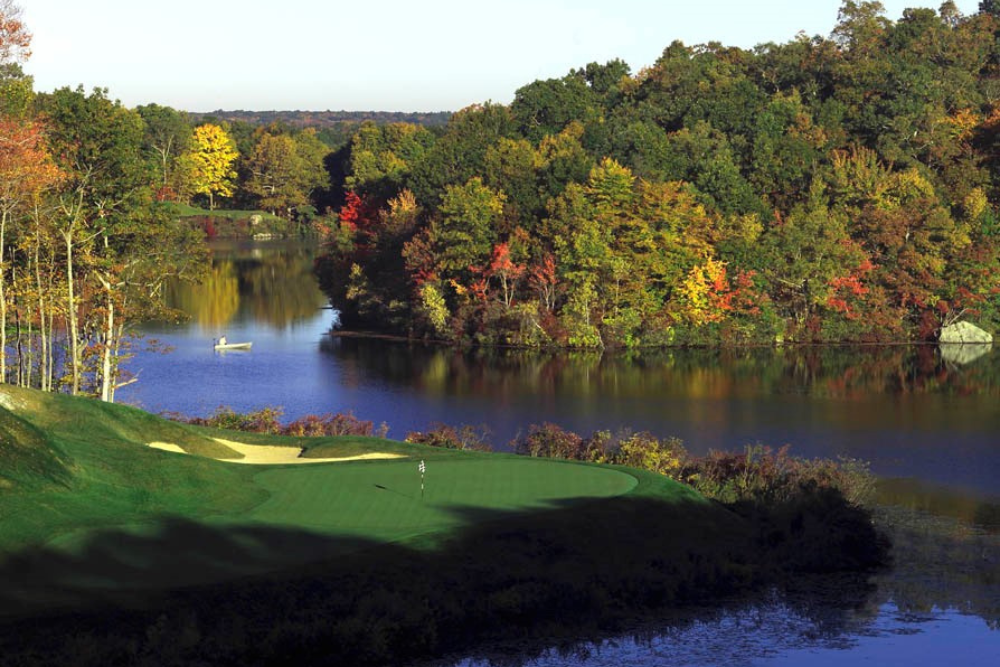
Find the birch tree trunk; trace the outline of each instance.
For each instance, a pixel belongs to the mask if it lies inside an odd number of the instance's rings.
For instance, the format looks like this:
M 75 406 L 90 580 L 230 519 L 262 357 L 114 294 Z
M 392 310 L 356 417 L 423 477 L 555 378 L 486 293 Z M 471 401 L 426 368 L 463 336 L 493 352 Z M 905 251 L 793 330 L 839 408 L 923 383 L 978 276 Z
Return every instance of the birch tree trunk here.
M 112 353 L 115 348 L 115 308 L 112 289 L 112 285 L 108 279 L 98 274 L 96 276 L 105 291 L 106 307 L 101 358 L 100 384 L 101 388 L 101 401 L 108 402 L 113 402 L 113 387 L 114 383 L 113 372 Z
M 62 233 L 66 248 L 66 271 L 67 315 L 70 341 L 71 395 L 79 394 L 80 380 L 80 369 L 79 328 L 76 304 L 73 263 L 74 235 L 75 220 L 70 228 Z

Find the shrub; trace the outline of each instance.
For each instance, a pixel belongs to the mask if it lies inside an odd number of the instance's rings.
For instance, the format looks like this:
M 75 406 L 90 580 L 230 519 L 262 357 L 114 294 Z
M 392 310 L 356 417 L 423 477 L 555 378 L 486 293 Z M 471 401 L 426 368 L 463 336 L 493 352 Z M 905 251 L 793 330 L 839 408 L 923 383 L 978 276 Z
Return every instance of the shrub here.
M 301 436 L 361 436 L 386 437 L 390 428 L 383 422 L 377 430 L 371 421 L 358 420 L 351 412 L 331 414 L 321 416 L 307 415 L 284 426 L 278 421 L 283 412 L 280 407 L 266 407 L 259 410 L 245 413 L 239 413 L 228 407 L 222 406 L 209 418 L 198 418 L 178 419 L 191 424 L 231 430 L 278 435 Z
M 783 447 L 776 452 L 763 444 L 747 445 L 743 453 L 725 452 L 713 452 L 705 457 L 687 459 L 679 471 L 679 479 L 688 483 L 707 496 L 726 503 L 751 502 L 765 504 L 787 502 L 816 489 L 835 489 L 851 504 L 864 505 L 872 499 L 875 485 L 874 477 L 865 463 L 850 458 L 838 461 L 817 459 L 812 460 L 789 456 L 789 446 Z
M 357 419 L 351 411 L 346 413 L 328 414 L 322 416 L 308 415 L 290 423 L 281 431 L 284 435 L 313 437 L 320 436 L 348 436 L 346 435 L 385 437 L 390 429 L 384 421 L 376 431 L 372 421 Z
M 409 443 L 421 444 L 441 448 L 463 450 L 492 451 L 493 447 L 488 441 L 489 431 L 485 426 L 476 427 L 471 425 L 465 425 L 458 427 L 437 423 L 431 425 L 431 429 L 425 432 L 415 431 L 407 434 L 405 441 Z
M 270 434 L 280 434 L 282 429 L 279 419 L 283 412 L 282 408 L 274 407 L 265 407 L 259 410 L 245 413 L 239 413 L 227 406 L 220 406 L 213 415 L 207 418 L 192 418 L 185 420 L 191 424 L 223 429 Z
M 530 425 L 527 436 L 520 436 L 511 443 L 513 449 L 516 453 L 529 456 L 579 460 L 586 460 L 586 443 L 578 434 L 551 423 L 546 422 L 541 425 Z
M 661 440 L 647 432 L 642 432 L 618 438 L 617 449 L 612 456 L 611 463 L 652 471 L 671 477 L 676 477 L 686 456 L 686 452 L 680 439 L 673 437 Z

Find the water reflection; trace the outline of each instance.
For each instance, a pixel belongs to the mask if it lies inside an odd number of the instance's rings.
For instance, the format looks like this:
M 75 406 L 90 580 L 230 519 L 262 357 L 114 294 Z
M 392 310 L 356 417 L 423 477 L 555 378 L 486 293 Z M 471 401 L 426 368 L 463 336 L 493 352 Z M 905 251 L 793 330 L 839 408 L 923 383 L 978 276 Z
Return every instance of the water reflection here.
M 435 421 L 488 425 L 500 446 L 531 424 L 550 421 L 585 434 L 597 429 L 634 428 L 682 438 L 689 449 L 697 453 L 761 442 L 775 446 L 789 444 L 801 456 L 846 456 L 868 460 L 879 475 L 920 479 L 997 496 L 1000 462 L 996 433 L 1000 433 L 1000 357 L 991 354 L 964 368 L 948 367 L 934 346 L 882 348 L 831 348 L 715 350 L 669 350 L 636 355 L 550 354 L 512 350 L 466 351 L 336 337 L 322 342 L 320 349 L 330 358 L 325 370 L 349 386 L 357 400 L 355 414 L 372 414 L 363 407 L 367 395 L 391 393 L 397 406 L 389 416 L 374 415 L 389 422 L 397 436 Z
M 986 495 L 967 489 L 958 489 L 937 484 L 924 480 L 912 479 L 881 479 L 878 484 L 877 500 L 880 505 L 901 507 L 939 517 L 945 517 L 990 533 L 1000 533 L 1000 495 Z
M 166 299 L 169 306 L 183 312 L 202 328 L 214 330 L 224 329 L 229 322 L 233 320 L 239 309 L 239 281 L 232 261 L 213 261 L 202 282 L 196 285 L 188 283 L 174 282 L 167 286 Z
M 341 345 L 345 352 L 392 381 L 419 382 L 422 389 L 444 393 L 489 392 L 513 393 L 527 390 L 539 393 L 564 391 L 579 395 L 598 393 L 603 396 L 642 397 L 650 395 L 696 399 L 726 399 L 768 395 L 788 395 L 859 400 L 875 395 L 949 392 L 980 393 L 996 385 L 976 373 L 961 373 L 939 370 L 931 347 L 885 349 L 813 348 L 798 349 L 674 350 L 644 352 L 630 355 L 590 353 L 544 354 L 514 350 L 460 352 L 438 348 L 387 346 L 381 342 L 359 340 L 333 341 L 327 349 Z
M 945 394 L 1000 397 L 1000 363 L 987 355 L 968 368 L 956 368 L 943 360 L 937 346 L 760 348 L 713 350 L 685 349 L 652 350 L 628 354 L 585 352 L 550 353 L 510 349 L 465 351 L 429 346 L 348 337 L 325 340 L 322 349 L 331 354 L 354 360 L 388 381 L 418 386 L 423 390 L 441 393 L 517 393 L 526 390 L 536 393 L 567 391 L 580 396 L 596 393 L 620 397 L 675 396 L 698 399 L 723 399 L 765 395 L 800 395 L 809 397 L 862 401 L 876 395 Z
M 996 665 L 1000 649 L 1000 536 L 984 533 L 967 524 L 907 510 L 884 509 L 878 521 L 893 534 L 896 566 L 875 576 L 839 575 L 805 578 L 742 600 L 730 601 L 711 608 L 683 610 L 663 619 L 662 623 L 606 638 L 569 642 L 554 647 L 492 646 L 466 658 L 441 662 L 454 667 L 598 667 L 627 664 L 660 667 L 691 665 L 749 666 L 873 664 L 886 665 Z
M 228 241 L 211 243 L 212 263 L 205 280 L 198 284 L 176 282 L 168 286 L 167 301 L 169 305 L 189 315 L 193 324 L 204 331 L 223 331 L 242 319 L 282 329 L 297 321 L 313 317 L 318 309 L 325 305 L 325 298 L 317 287 L 313 271 L 314 249 L 308 245 L 294 242 L 274 242 L 266 244 Z

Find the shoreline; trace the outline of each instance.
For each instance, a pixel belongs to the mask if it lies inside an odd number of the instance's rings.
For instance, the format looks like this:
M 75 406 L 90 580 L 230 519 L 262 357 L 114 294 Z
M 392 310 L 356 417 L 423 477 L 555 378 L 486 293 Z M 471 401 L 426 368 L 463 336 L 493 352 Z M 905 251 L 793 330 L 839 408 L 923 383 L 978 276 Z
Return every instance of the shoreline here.
M 615 353 L 624 352 L 631 353 L 651 351 L 682 350 L 761 350 L 841 348 L 867 348 L 936 347 L 950 345 L 977 347 L 990 344 L 968 342 L 964 343 L 941 343 L 937 341 L 850 342 L 800 342 L 729 344 L 685 344 L 650 346 L 641 346 L 633 348 L 617 347 L 578 347 L 544 346 L 540 347 L 505 344 L 488 345 L 451 342 L 441 339 L 431 339 L 411 337 L 405 335 L 367 330 L 343 329 L 335 329 L 326 333 L 332 338 L 339 338 L 361 340 L 375 340 L 468 350 L 486 350 L 497 349 L 556 353 L 560 352 L 573 353 L 587 352 L 598 353 L 610 352 Z

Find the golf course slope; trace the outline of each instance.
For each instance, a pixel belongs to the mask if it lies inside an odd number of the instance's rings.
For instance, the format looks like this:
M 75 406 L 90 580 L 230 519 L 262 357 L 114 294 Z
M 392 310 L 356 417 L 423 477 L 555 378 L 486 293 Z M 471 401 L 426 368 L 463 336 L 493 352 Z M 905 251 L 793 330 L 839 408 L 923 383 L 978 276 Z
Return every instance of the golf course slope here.
M 668 608 L 737 594 L 795 571 L 805 571 L 875 540 L 869 517 L 834 494 L 814 490 L 799 504 L 735 511 L 663 476 L 630 468 L 493 453 L 450 450 L 366 437 L 291 438 L 211 429 L 169 421 L 131 407 L 0 386 L 0 656 L 15 665 L 202 664 L 399 665 L 493 642 L 605 633 L 655 618 Z
M 171 422 L 136 409 L 91 400 L 6 387 L 0 389 L 0 569 L 13 576 L 0 593 L 0 616 L 27 615 L 114 599 L 136 601 L 150 592 L 282 571 L 404 540 L 414 548 L 430 549 L 478 524 L 575 507 L 614 497 L 654 498 L 699 507 L 709 517 L 709 504 L 687 488 L 640 471 L 509 455 L 445 450 L 380 439 L 354 437 L 301 439 L 217 431 Z M 233 465 L 254 458 L 256 447 L 265 461 L 285 461 L 277 465 Z M 418 462 L 427 465 L 422 489 Z M 720 530 L 717 516 L 704 529 Z

